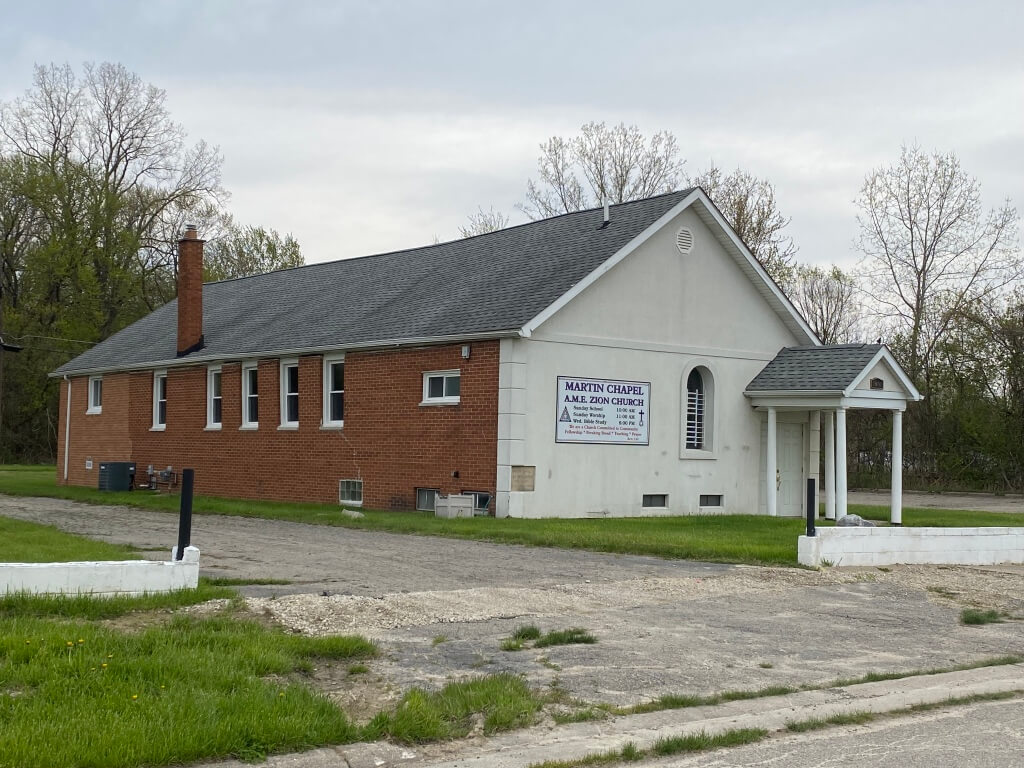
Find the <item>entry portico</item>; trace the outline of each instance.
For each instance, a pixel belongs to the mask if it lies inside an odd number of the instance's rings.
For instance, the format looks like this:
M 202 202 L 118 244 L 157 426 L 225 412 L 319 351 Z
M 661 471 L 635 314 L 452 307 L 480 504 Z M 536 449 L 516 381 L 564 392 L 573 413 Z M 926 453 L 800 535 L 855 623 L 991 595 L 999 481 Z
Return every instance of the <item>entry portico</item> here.
M 755 409 L 767 413 L 767 435 L 764 468 L 767 514 L 778 515 L 779 468 L 777 461 L 779 440 L 778 425 L 780 412 L 790 414 L 804 412 L 814 434 L 822 413 L 824 417 L 825 476 L 823 484 L 827 519 L 839 519 L 847 514 L 847 465 L 846 416 L 849 409 L 889 410 L 893 415 L 891 462 L 891 524 L 900 525 L 902 508 L 902 414 L 908 402 L 921 400 L 922 396 L 884 344 L 851 344 L 784 348 L 748 385 L 745 392 Z M 810 455 L 816 455 L 816 446 L 809 446 Z

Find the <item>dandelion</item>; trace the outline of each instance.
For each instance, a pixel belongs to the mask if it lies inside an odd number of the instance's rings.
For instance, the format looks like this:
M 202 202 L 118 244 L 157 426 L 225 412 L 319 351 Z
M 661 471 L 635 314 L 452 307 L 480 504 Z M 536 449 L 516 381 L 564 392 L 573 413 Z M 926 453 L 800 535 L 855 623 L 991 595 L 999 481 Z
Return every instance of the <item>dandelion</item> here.
M 32 640 L 26 639 L 25 643 L 30 645 L 31 641 Z
M 114 654 L 108 654 L 107 656 L 108 660 L 109 658 L 113 658 Z
M 107 663 L 102 663 L 101 666 L 101 668 L 106 669 L 108 665 Z
M 73 647 L 74 645 L 73 641 L 67 641 L 66 644 L 67 647 Z
M 279 697 L 284 697 L 285 695 L 285 693 L 284 692 L 280 692 L 279 695 Z
M 138 699 L 138 695 L 137 694 L 133 694 L 131 698 L 134 701 Z
M 78 644 L 84 644 L 85 640 L 83 638 L 79 638 L 78 640 Z

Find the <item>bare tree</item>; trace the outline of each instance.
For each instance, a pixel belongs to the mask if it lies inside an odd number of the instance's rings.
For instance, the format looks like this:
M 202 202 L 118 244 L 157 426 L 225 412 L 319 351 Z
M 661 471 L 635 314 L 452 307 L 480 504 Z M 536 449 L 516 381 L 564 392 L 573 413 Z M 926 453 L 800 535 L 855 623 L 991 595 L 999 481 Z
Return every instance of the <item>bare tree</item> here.
M 304 265 L 304 261 L 299 244 L 290 234 L 282 236 L 275 230 L 262 227 L 236 225 L 228 218 L 226 231 L 218 237 L 209 241 L 204 256 L 204 280 L 223 280 L 259 274 Z
M 773 278 L 783 287 L 790 288 L 796 272 L 795 257 L 797 248 L 790 237 L 781 231 L 791 222 L 778 210 L 774 186 L 769 182 L 739 168 L 726 176 L 715 166 L 690 179 L 689 184 L 702 187 L 732 226 L 738 235 Z
M 899 160 L 890 167 L 877 169 L 867 176 L 856 203 L 859 209 L 859 247 L 863 254 L 862 267 L 869 296 L 904 341 L 908 372 L 915 377 L 928 371 L 932 355 L 954 321 L 965 309 L 998 293 L 1024 274 L 1024 260 L 1017 246 L 1018 214 L 1008 199 L 999 209 L 982 210 L 979 182 L 962 170 L 956 154 L 926 153 L 918 147 L 903 146 Z
M 598 206 L 604 202 L 619 203 L 675 190 L 683 178 L 684 161 L 679 158 L 676 137 L 667 131 L 658 132 L 646 137 L 637 126 L 618 125 L 609 128 L 605 123 L 590 122 L 582 126 L 579 135 L 567 138 L 555 136 L 540 145 L 541 154 L 538 163 L 539 180 L 528 180 L 526 201 L 517 207 L 533 220 Z
M 499 230 L 508 226 L 510 220 L 507 215 L 499 211 L 495 211 L 492 206 L 488 211 L 483 211 L 482 207 L 478 207 L 478 211 L 468 216 L 468 225 L 458 227 L 462 238 L 467 238 Z
M 826 344 L 840 344 L 854 342 L 860 334 L 861 307 L 854 278 L 834 265 L 830 269 L 809 265 L 803 265 L 795 268 L 789 291 L 790 298 L 822 342 Z

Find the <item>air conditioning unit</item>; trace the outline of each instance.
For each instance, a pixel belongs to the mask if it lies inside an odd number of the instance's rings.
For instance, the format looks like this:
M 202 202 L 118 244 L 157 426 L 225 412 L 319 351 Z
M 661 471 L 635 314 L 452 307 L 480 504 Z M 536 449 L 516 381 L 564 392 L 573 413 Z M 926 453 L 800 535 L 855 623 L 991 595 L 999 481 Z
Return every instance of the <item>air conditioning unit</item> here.
M 464 517 L 469 518 L 473 517 L 474 511 L 474 497 L 469 494 L 452 494 L 448 496 L 443 496 L 437 494 L 435 504 L 435 516 L 441 518 L 455 518 Z
M 133 491 L 136 466 L 135 462 L 101 462 L 99 466 L 98 489 L 102 491 Z

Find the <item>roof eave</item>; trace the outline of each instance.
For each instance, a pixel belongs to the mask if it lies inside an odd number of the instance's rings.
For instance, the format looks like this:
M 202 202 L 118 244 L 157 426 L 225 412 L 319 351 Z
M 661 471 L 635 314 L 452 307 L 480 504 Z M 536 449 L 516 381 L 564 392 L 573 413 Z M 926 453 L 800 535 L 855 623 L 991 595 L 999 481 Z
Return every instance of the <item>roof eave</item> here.
M 303 356 L 337 351 L 348 352 L 454 343 L 513 337 L 520 335 L 520 328 L 457 335 L 378 340 L 347 345 L 343 344 L 321 345 L 313 347 L 288 348 L 247 352 L 198 355 L 117 366 L 104 366 L 67 370 L 58 369 L 47 374 L 52 378 L 162 369 L 237 360 Z
M 844 390 L 801 390 L 797 389 L 775 390 L 754 390 L 746 389 L 743 394 L 748 397 L 772 397 L 781 398 L 790 397 L 795 398 L 811 396 L 832 397 L 840 397 L 844 396 Z

